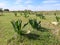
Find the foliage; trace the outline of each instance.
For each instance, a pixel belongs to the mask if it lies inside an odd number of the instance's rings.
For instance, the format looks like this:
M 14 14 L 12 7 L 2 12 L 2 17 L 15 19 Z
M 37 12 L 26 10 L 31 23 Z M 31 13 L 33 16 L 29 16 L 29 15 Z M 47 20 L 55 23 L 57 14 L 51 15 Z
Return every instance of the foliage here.
M 45 16 L 42 14 L 37 14 L 35 15 L 41 18 L 41 19 L 45 19 Z
M 14 12 L 14 15 L 17 16 L 17 12 Z
M 32 28 L 37 30 L 43 32 L 50 30 L 52 29 L 48 29 L 41 26 L 41 21 L 36 22 L 38 21 L 35 19 L 31 19 L 30 18 L 29 23 L 32 27 Z
M 0 16 L 4 15 L 3 14 L 3 10 L 4 9 L 0 8 Z
M 30 33 L 27 34 L 27 31 L 23 30 L 23 28 L 29 23 L 27 23 L 22 26 L 22 21 L 20 20 L 16 20 L 18 21 L 11 21 L 12 24 L 14 28 L 14 31 L 17 32 L 18 35 L 20 35 L 20 39 L 18 36 L 19 40 L 17 41 L 21 40 L 19 41 L 23 42 L 24 38 L 25 37 L 29 39 L 34 39 L 32 40 L 38 39 L 39 35 Z M 12 40 L 12 39 L 11 38 L 11 40 Z M 10 40 L 10 42 L 11 42 L 11 41 Z
M 13 21 L 15 20 L 11 21 L 11 23 L 13 27 L 15 32 L 17 32 L 18 36 L 19 37 L 16 36 L 14 37 L 17 37 L 18 41 L 21 41 L 19 42 L 23 43 L 23 39 L 24 39 L 22 36 L 28 33 L 26 32 L 28 31 L 22 29 L 29 23 L 27 23 L 22 26 L 22 20 Z M 13 40 L 11 39 L 10 38 L 11 41 L 10 42 Z M 12 36 L 12 38 L 13 38 L 13 37 Z
M 23 35 L 23 37 L 24 39 L 20 38 L 20 40 L 19 39 L 17 39 L 19 37 L 15 38 L 15 35 L 14 38 L 13 37 L 11 43 L 8 44 L 8 45 L 60 45 L 60 37 L 58 38 L 58 40 L 56 39 L 56 36 L 53 35 L 53 36 L 50 36 L 50 33 L 47 32 L 41 32 L 36 30 L 36 29 L 35 32 L 31 32 L 35 34 L 28 34 L 28 35 Z M 7 42 L 15 33 L 13 30 L 12 26 L 11 26 L 11 24 L 9 23 L 12 19 L 16 19 L 17 20 L 17 19 L 22 19 L 23 22 L 28 20 L 28 18 L 25 19 L 25 18 L 22 16 L 21 17 L 20 16 L 17 18 L 13 16 L 13 13 L 9 13 L 8 15 L 7 13 L 3 13 L 6 14 L 6 16 L 2 16 L 0 17 L 0 45 L 7 45 Z M 47 15 L 45 16 L 47 19 L 50 19 L 50 21 L 55 20 L 55 18 L 54 15 Z M 44 27 L 46 26 L 47 28 L 50 28 L 50 26 L 48 25 L 48 20 L 45 20 L 42 22 L 42 25 Z M 24 44 L 19 44 L 20 42 L 19 41 L 21 40 L 21 42 L 23 42 Z M 35 17 L 33 16 L 31 14 L 32 18 Z M 27 26 L 26 27 L 29 27 L 30 25 Z M 51 26 L 52 28 L 54 28 L 53 26 Z M 48 17 L 51 16 L 52 18 Z M 60 15 L 57 15 L 57 16 L 60 16 Z M 52 13 L 49 12 L 50 14 Z M 24 29 L 27 30 L 25 28 Z M 45 28 L 44 30 L 46 30 Z M 24 42 L 22 40 L 24 40 Z M 23 23 L 24 26 L 24 23 Z M 59 27 L 59 26 L 56 26 Z M 60 36 L 58 35 L 58 36 Z M 38 38 L 38 37 L 40 37 Z M 60 14 L 60 13 L 59 14 Z M 27 19 L 27 20 L 26 19 Z M 38 20 L 39 20 L 39 19 Z M 15 21 L 16 22 L 16 21 Z M 47 21 L 47 22 L 46 21 Z M 29 28 L 30 29 L 30 28 Z M 32 28 L 31 28 L 32 29 Z M 55 28 L 56 29 L 56 28 Z M 59 28 L 58 28 L 59 29 Z M 52 31 L 53 31 L 53 30 Z M 52 34 L 52 33 L 51 33 Z M 53 36 L 54 36 L 54 37 Z M 28 38 L 27 38 L 28 37 Z M 58 40 L 59 40 L 59 41 Z
M 54 14 L 57 21 L 58 23 L 60 19 L 60 17 L 57 16 L 55 12 Z
M 30 19 L 29 22 L 34 29 L 38 29 L 37 30 L 41 28 L 41 21 L 37 22 L 37 20 L 35 18 L 34 20 Z
M 31 13 L 27 10 L 24 10 L 24 13 L 25 17 L 29 17 L 29 13 Z
M 30 10 L 26 10 L 25 8 L 24 13 L 30 14 L 32 11 Z
M 4 9 L 4 11 L 8 11 L 9 13 L 9 9 Z
M 3 10 L 4 9 L 0 8 L 0 12 L 3 12 Z
M 18 21 L 11 21 L 11 25 L 12 24 L 15 31 L 16 32 L 20 35 L 25 33 L 27 32 L 22 29 L 29 23 L 24 24 L 22 28 L 22 21 L 20 20 L 16 20 Z

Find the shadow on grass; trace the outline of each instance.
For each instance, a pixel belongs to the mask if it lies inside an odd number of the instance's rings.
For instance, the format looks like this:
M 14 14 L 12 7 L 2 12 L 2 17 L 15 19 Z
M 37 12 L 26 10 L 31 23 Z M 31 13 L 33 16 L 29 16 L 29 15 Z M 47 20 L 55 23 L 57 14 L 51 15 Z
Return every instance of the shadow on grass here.
M 34 34 L 30 33 L 31 34 L 22 34 L 22 35 L 30 40 L 38 40 L 40 36 L 38 34 Z
M 16 41 L 12 43 L 18 42 L 23 43 L 26 38 L 29 40 L 38 40 L 40 36 L 39 35 L 30 33 L 31 34 L 21 34 L 20 37 L 19 37 L 15 39 L 15 37 L 13 37 L 7 41 L 7 45 L 9 45 L 12 41 Z
M 8 40 L 8 43 L 11 43 L 11 41 L 15 40 L 16 41 L 18 40 L 18 42 L 23 43 L 24 41 L 27 38 L 28 40 L 41 40 L 42 39 L 43 40 L 41 37 L 41 35 L 40 34 L 30 33 L 29 34 L 18 34 L 18 32 L 17 33 L 20 37 L 18 37 L 19 39 L 15 39 L 15 37 L 12 37 L 11 39 Z M 48 32 L 48 30 L 51 30 L 46 28 L 42 27 L 38 30 L 37 31 L 41 31 L 41 32 Z M 22 37 L 20 38 L 20 37 Z M 17 36 L 16 36 L 17 37 Z M 45 37 L 45 36 L 44 36 Z M 46 37 L 47 37 L 47 36 Z M 49 37 L 49 36 L 48 36 Z M 41 39 L 40 39 L 41 38 Z
M 52 30 L 47 28 L 41 27 L 36 31 L 47 32 L 50 30 Z

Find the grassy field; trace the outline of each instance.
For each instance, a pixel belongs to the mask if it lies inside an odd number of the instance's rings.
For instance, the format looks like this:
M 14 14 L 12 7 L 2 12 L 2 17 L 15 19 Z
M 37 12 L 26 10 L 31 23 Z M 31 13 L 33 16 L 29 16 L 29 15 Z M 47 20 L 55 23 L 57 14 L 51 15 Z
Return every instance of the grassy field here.
M 3 16 L 0 16 L 0 45 L 7 45 L 9 39 L 11 39 L 14 35 L 17 32 L 15 32 L 11 23 L 12 20 L 18 20 L 18 19 L 21 19 L 23 21 L 23 24 L 22 25 L 25 23 L 27 23 L 28 21 L 31 17 L 33 20 L 34 18 L 37 19 L 38 21 L 43 21 L 41 22 L 42 27 L 45 27 L 45 28 L 50 29 L 49 31 L 44 31 L 45 32 L 37 31 L 37 30 L 33 31 L 32 33 L 34 33 L 40 36 L 37 39 L 30 39 L 28 37 L 23 37 L 24 38 L 24 41 L 23 42 L 24 45 L 60 45 L 59 35 L 60 36 L 59 34 L 59 31 L 58 31 L 58 35 L 54 35 L 55 33 L 53 34 L 52 31 L 54 32 L 54 31 L 56 31 L 56 30 L 60 30 L 60 28 L 59 29 L 60 25 L 59 26 L 54 26 L 52 24 L 50 25 L 50 22 L 52 22 L 52 21 L 56 21 L 55 16 L 54 15 L 45 15 L 45 17 L 46 19 L 44 20 L 44 19 L 41 19 L 39 17 L 37 17 L 35 15 L 29 15 L 29 17 L 27 18 L 24 17 L 24 15 L 21 16 L 20 13 L 18 13 L 18 16 L 15 16 L 14 13 L 10 12 L 10 13 L 4 13 L 4 15 Z M 13 40 L 9 43 L 9 45 L 19 45 L 19 42 L 17 41 L 17 39 Z M 28 25 L 24 29 L 26 29 L 26 30 L 33 30 L 33 28 L 30 25 Z M 60 16 L 60 15 L 57 15 Z M 51 31 L 51 30 L 53 30 Z

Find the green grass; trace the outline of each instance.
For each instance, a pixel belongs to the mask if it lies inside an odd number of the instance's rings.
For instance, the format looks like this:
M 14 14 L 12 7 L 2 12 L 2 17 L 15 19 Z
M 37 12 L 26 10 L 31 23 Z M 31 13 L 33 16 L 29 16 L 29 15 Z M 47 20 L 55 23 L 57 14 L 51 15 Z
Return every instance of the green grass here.
M 46 20 L 40 19 L 41 18 L 34 16 L 36 15 L 31 15 L 27 18 L 26 19 L 23 14 L 22 17 L 18 12 L 18 16 L 17 17 L 12 13 L 4 13 L 4 16 L 0 16 L 0 45 L 7 45 L 7 41 L 13 37 L 16 32 L 15 33 L 12 25 L 10 22 L 10 21 L 15 20 L 21 19 L 23 22 L 23 24 L 29 21 L 27 20 L 31 18 L 34 19 L 35 18 L 36 20 L 36 17 L 38 21 L 41 20 L 42 22 L 42 26 L 48 28 L 50 28 L 49 24 L 48 26 L 47 23 L 51 22 L 52 21 L 56 21 L 55 17 L 53 16 L 55 15 L 48 15 L 44 16 L 46 17 Z M 31 39 L 28 39 L 28 37 L 26 38 L 25 36 L 24 39 L 23 43 L 26 45 L 59 45 L 60 43 L 57 39 L 57 38 L 54 37 L 54 35 L 52 36 L 51 32 L 43 32 L 35 30 L 31 33 L 39 34 L 38 35 L 40 36 L 39 39 L 35 40 Z M 29 30 L 33 30 L 33 29 L 29 23 L 24 29 Z M 15 45 L 18 45 L 19 41 L 18 43 L 17 39 L 13 40 L 12 41 L 10 44 L 10 45 L 14 45 L 12 44 L 15 43 Z M 59 16 L 59 15 L 58 14 L 58 16 Z M 60 29 L 59 28 L 59 30 L 60 30 Z M 51 37 L 50 38 L 50 36 L 51 36 Z M 48 21 L 49 21 L 49 22 L 48 22 Z

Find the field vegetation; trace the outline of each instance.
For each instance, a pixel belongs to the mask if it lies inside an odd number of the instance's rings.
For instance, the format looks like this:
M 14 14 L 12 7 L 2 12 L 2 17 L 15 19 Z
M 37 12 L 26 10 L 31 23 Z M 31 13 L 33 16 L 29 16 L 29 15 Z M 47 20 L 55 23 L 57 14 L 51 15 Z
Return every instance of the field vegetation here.
M 0 45 L 60 45 L 60 11 L 33 11 L 29 10 L 19 11 L 3 11 L 0 9 L 1 10 L 0 15 Z M 57 23 L 59 24 L 55 25 L 50 22 L 59 22 Z

